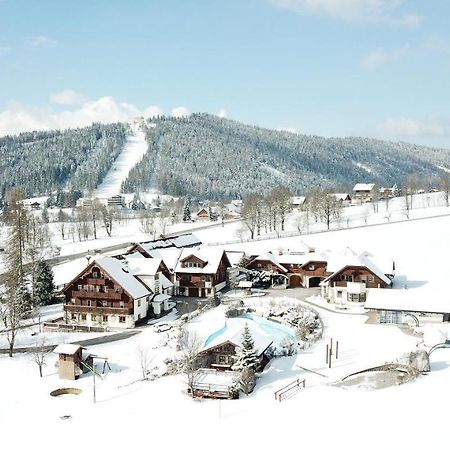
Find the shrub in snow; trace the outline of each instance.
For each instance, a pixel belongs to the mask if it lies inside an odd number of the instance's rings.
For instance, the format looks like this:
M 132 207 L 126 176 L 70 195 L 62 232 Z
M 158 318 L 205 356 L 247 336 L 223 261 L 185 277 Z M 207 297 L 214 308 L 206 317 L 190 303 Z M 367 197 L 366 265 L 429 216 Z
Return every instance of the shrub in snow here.
M 428 372 L 431 370 L 428 352 L 420 350 L 415 352 L 411 352 L 409 356 L 409 365 L 414 371 L 421 372 Z
M 278 353 L 279 356 L 290 356 L 294 355 L 297 351 L 297 344 L 292 339 L 286 338 L 280 343 L 280 347 Z
M 226 310 L 225 313 L 225 317 L 228 318 L 233 318 L 241 316 L 245 313 L 245 309 L 240 307 L 233 306 L 229 306 Z
M 247 395 L 252 392 L 254 388 L 256 383 L 256 379 L 255 372 L 252 368 L 246 367 L 241 371 L 239 382 L 242 389 L 245 394 Z

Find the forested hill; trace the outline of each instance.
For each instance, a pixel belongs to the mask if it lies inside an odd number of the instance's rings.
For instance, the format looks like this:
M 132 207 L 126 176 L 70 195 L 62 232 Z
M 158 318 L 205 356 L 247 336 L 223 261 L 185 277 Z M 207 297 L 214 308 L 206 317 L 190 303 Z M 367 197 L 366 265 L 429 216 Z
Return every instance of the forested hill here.
M 383 185 L 400 184 L 406 176 L 416 172 L 426 185 L 435 185 L 440 170 L 437 166 L 450 167 L 450 150 L 435 149 L 404 143 L 395 143 L 372 139 L 352 137 L 346 138 L 330 138 L 302 135 L 244 125 L 238 122 L 205 114 L 195 114 L 186 118 L 160 118 L 147 121 L 147 136 L 149 150 L 141 162 L 130 173 L 123 186 L 126 192 L 138 192 L 147 189 L 151 180 L 157 180 L 160 191 L 174 195 L 189 195 L 199 198 L 228 198 L 241 197 L 251 192 L 266 192 L 276 185 L 284 185 L 296 193 L 316 187 L 350 188 L 357 182 L 373 182 Z
M 90 192 L 101 182 L 122 149 L 127 135 L 128 125 L 120 123 L 106 125 L 96 124 L 84 128 L 60 131 L 44 131 L 23 133 L 16 136 L 0 137 L 0 198 L 5 198 L 5 194 L 13 187 L 22 187 L 28 196 L 48 194 L 58 189 L 72 189 Z
M 357 182 L 373 182 L 383 185 L 401 184 L 405 177 L 415 172 L 423 182 L 424 187 L 435 186 L 442 167 L 450 168 L 450 150 L 436 149 L 403 143 L 396 143 L 364 138 L 330 138 L 302 135 L 250 126 L 207 114 L 196 114 L 185 118 L 158 117 L 144 122 L 149 149 L 141 161 L 130 172 L 123 185 L 123 192 L 140 192 L 157 187 L 163 194 L 188 195 L 197 198 L 223 199 L 241 197 L 253 192 L 263 193 L 280 184 L 299 194 L 314 187 L 328 187 L 336 189 L 347 189 Z M 0 196 L 4 198 L 7 191 L 14 187 L 23 187 L 28 196 L 44 195 L 59 189 L 80 190 L 85 195 L 94 190 L 101 182 L 123 148 L 129 129 L 127 124 L 116 123 L 108 125 L 94 124 L 89 127 L 71 130 L 33 132 L 0 138 Z

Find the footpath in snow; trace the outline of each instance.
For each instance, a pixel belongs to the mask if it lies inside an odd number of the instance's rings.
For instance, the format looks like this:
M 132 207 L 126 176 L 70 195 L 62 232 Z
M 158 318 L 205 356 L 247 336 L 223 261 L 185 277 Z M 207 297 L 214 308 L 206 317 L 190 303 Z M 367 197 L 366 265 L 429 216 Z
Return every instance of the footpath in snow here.
M 121 193 L 121 187 L 122 183 L 127 177 L 131 169 L 140 161 L 147 151 L 148 147 L 145 138 L 145 133 L 139 129 L 139 124 L 131 124 L 132 134 L 128 137 L 124 147 L 121 153 L 116 160 L 100 185 L 95 192 L 96 197 L 101 198 L 110 197 Z

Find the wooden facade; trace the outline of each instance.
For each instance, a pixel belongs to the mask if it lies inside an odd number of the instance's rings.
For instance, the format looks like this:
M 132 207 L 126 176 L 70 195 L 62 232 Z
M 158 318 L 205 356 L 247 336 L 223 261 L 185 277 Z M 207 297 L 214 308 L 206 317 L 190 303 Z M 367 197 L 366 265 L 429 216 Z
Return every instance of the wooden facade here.
M 189 256 L 180 261 L 182 268 L 187 270 L 175 273 L 175 282 L 178 294 L 181 295 L 196 297 L 205 297 L 213 292 L 213 290 L 220 289 L 226 284 L 227 278 L 227 270 L 231 265 L 224 251 L 216 272 L 212 273 L 207 273 L 207 263 L 194 255 Z M 206 269 L 203 271 L 198 271 L 198 269 Z M 194 270 L 189 271 L 189 267 Z
M 66 323 L 76 323 L 97 325 L 104 326 L 112 325 L 119 326 L 129 326 L 132 321 L 134 325 L 134 301 L 126 291 L 96 263 L 92 262 L 89 266 L 64 289 L 64 318 Z
M 365 283 L 366 288 L 386 288 L 391 287 L 387 283 L 380 278 L 370 270 L 368 268 L 359 266 L 346 266 L 346 267 L 335 273 L 330 277 L 329 282 L 330 286 L 336 287 L 346 287 L 348 282 L 358 282 Z

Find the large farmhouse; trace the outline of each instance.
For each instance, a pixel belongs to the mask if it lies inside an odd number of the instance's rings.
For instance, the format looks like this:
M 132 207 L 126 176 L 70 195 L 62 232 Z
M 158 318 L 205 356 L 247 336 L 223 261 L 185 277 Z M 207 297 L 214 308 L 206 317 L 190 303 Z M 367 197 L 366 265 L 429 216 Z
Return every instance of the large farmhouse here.
M 359 254 L 347 248 L 341 252 L 321 251 L 301 252 L 280 250 L 266 253 L 253 258 L 247 266 L 251 270 L 266 271 L 284 276 L 288 283 L 289 287 L 300 287 L 311 288 L 320 286 L 322 296 L 333 302 L 349 301 L 354 302 L 364 302 L 366 298 L 366 290 L 373 288 L 391 288 L 395 267 L 394 262 L 389 258 L 379 258 L 367 252 Z
M 94 326 L 108 328 L 125 328 L 134 327 L 137 322 L 143 321 L 149 316 L 157 316 L 169 309 L 169 301 L 172 288 L 169 271 L 161 259 L 149 259 L 138 254 L 129 256 L 115 257 L 106 257 L 95 259 L 62 290 L 64 297 L 64 321 L 69 324 Z

